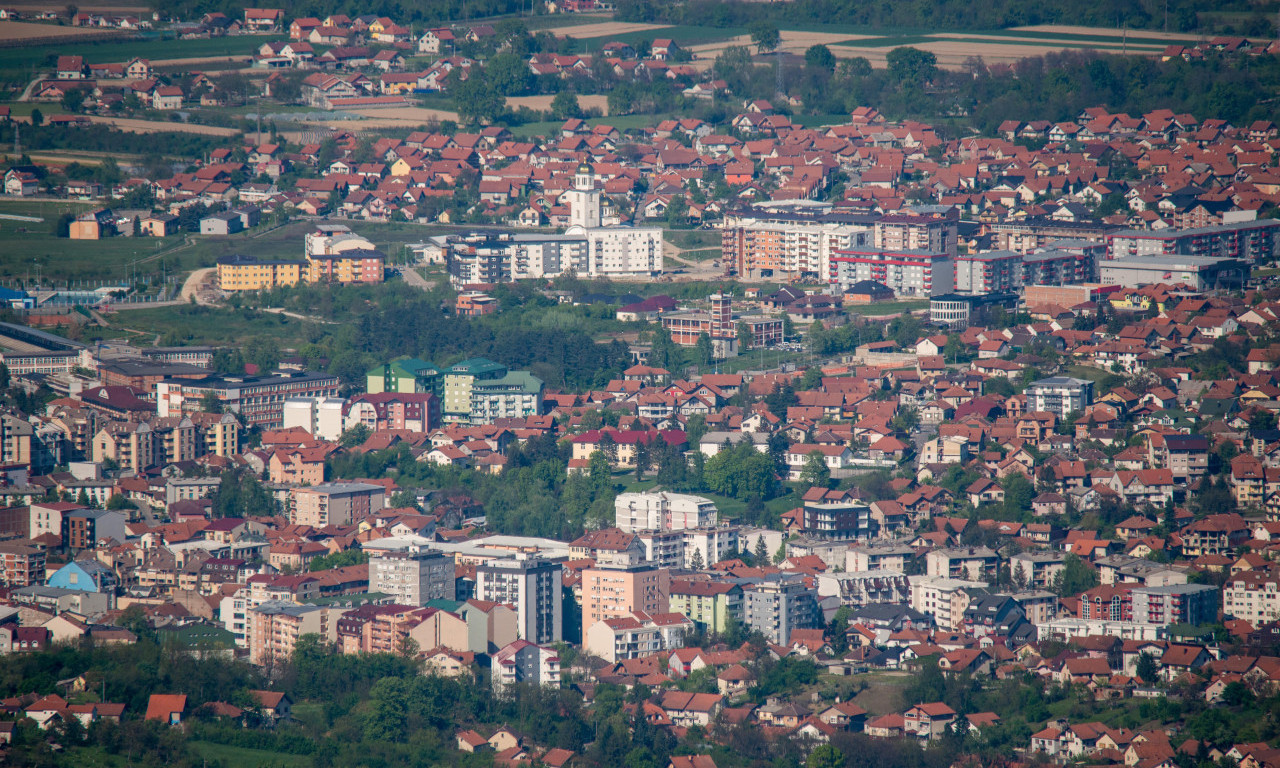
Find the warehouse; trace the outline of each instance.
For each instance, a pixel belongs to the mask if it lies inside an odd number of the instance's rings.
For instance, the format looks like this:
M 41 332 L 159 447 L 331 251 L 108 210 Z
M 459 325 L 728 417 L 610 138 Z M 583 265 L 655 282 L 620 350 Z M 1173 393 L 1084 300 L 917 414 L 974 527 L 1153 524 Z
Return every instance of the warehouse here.
M 1127 287 L 1139 287 L 1158 283 L 1171 284 L 1183 283 L 1197 291 L 1241 287 L 1248 278 L 1249 266 L 1237 260 L 1190 256 L 1170 255 L 1135 257 L 1104 261 L 1100 265 L 1102 283 Z

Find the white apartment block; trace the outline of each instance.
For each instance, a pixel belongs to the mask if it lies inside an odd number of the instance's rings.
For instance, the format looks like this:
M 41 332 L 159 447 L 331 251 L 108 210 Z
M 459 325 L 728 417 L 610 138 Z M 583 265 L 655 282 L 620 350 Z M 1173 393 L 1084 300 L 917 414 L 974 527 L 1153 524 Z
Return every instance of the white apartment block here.
M 510 605 L 516 609 L 518 637 L 540 644 L 559 642 L 563 639 L 563 605 L 562 588 L 563 568 L 560 563 L 522 556 L 513 559 L 499 559 L 489 560 L 477 566 L 476 595 L 480 600 Z
M 714 502 L 703 497 L 685 494 L 661 492 L 621 493 L 615 501 L 615 526 L 624 532 L 633 533 L 644 531 L 666 531 L 713 526 L 718 523 L 718 512 Z
M 970 589 L 987 588 L 987 582 L 923 575 L 914 575 L 909 577 L 910 587 L 910 607 L 914 610 L 933 616 L 938 627 L 951 631 L 958 631 L 963 628 L 964 614 L 970 604 L 969 595 L 965 590 Z

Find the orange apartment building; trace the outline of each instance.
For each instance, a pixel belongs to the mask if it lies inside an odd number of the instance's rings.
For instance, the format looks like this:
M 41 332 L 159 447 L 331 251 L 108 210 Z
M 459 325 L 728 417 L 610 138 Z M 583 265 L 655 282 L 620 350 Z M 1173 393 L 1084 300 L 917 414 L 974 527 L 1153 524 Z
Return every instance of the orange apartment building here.
M 581 577 L 583 628 L 588 630 L 595 622 L 632 615 L 638 611 L 650 614 L 667 612 L 670 592 L 670 575 L 668 570 L 646 565 L 625 566 L 599 566 L 583 569 Z
M 422 621 L 421 608 L 401 605 L 367 605 L 351 610 L 336 621 L 336 628 L 338 649 L 343 654 L 366 653 L 395 653 L 412 628 Z
M 44 551 L 32 546 L 17 542 L 2 542 L 0 546 L 0 575 L 3 579 L 3 585 L 10 588 L 18 588 L 45 584 L 46 556 Z
M 308 634 L 318 634 L 325 642 L 332 643 L 336 640 L 337 621 L 350 609 L 293 604 L 281 601 L 266 601 L 248 611 L 248 642 L 250 663 L 261 665 L 287 661 L 291 657 L 299 637 Z

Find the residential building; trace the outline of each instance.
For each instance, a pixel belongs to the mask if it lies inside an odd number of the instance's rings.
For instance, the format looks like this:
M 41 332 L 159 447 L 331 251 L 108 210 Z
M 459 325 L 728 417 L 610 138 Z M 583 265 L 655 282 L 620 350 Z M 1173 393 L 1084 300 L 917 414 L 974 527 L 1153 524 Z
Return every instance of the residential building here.
M 685 615 L 698 626 L 708 632 L 723 633 L 732 621 L 743 621 L 743 590 L 741 585 L 720 580 L 700 579 L 672 579 L 670 584 L 669 611 Z
M 744 614 L 746 627 L 761 632 L 769 642 L 781 645 L 789 644 L 792 630 L 822 627 L 822 618 L 817 603 L 815 590 L 807 586 L 803 578 L 796 574 L 775 574 L 743 585 L 745 607 Z
M 1280 620 L 1280 575 L 1261 571 L 1242 571 L 1233 575 L 1223 586 L 1223 604 L 1222 609 L 1225 616 L 1246 621 L 1257 627 Z
M 1056 376 L 1035 381 L 1025 390 L 1028 410 L 1052 413 L 1064 420 L 1071 414 L 1081 412 L 1093 402 L 1094 382 L 1087 380 L 1062 376 Z
M 1131 612 L 1133 622 L 1166 626 L 1178 624 L 1185 624 L 1193 627 L 1216 623 L 1218 618 L 1218 589 L 1208 584 L 1172 584 L 1174 585 L 1134 587 L 1130 592 Z
M 453 556 L 436 550 L 424 549 L 416 545 L 411 545 L 403 549 L 380 551 L 372 555 L 369 562 L 369 591 L 393 595 L 398 603 L 405 605 L 423 606 L 433 599 L 454 600 L 456 595 L 454 560 Z
M 501 693 L 510 686 L 521 683 L 553 688 L 558 688 L 560 684 L 560 659 L 557 651 L 551 648 L 539 646 L 525 639 L 519 639 L 504 647 L 492 656 L 491 664 L 493 689 L 497 693 Z
M 289 397 L 336 397 L 339 393 L 339 377 L 326 374 L 299 372 L 283 372 L 267 376 L 227 376 L 199 381 L 181 380 L 162 381 L 156 384 L 157 412 L 162 418 L 201 410 L 202 400 L 208 392 L 216 397 L 224 409 L 240 414 L 250 427 L 277 428 L 282 427 L 284 403 Z
M 282 412 L 282 427 L 287 430 L 296 427 L 301 428 L 318 440 L 337 442 L 345 428 L 344 412 L 349 405 L 345 399 L 337 397 L 291 397 L 285 400 Z
M 562 590 L 563 566 L 557 562 L 517 555 L 516 559 L 492 559 L 477 565 L 475 594 L 480 600 L 509 605 L 515 607 L 518 636 L 538 644 L 561 642 L 563 638 L 563 601 Z
M 938 548 L 926 553 L 926 572 L 928 576 L 956 579 L 987 580 L 994 580 L 999 563 L 999 556 L 995 551 L 986 547 Z
M 386 503 L 384 486 L 365 483 L 344 483 L 330 483 L 309 487 L 295 488 L 290 490 L 291 509 L 290 520 L 295 524 L 322 528 L 330 525 L 344 526 L 363 519 L 383 509 Z
M 44 584 L 46 576 L 46 555 L 44 550 L 21 542 L 7 541 L 0 543 L 0 576 L 3 586 L 10 588 L 19 588 Z
M 970 591 L 987 588 L 987 582 L 928 575 L 914 575 L 909 577 L 911 588 L 910 608 L 933 617 L 939 628 L 954 631 L 962 630 L 964 614 L 970 604 Z
M 510 371 L 498 378 L 476 379 L 471 385 L 468 421 L 473 424 L 490 424 L 500 419 L 518 419 L 541 414 L 543 381 L 525 371 Z
M 582 626 L 587 630 L 596 622 L 625 616 L 638 612 L 653 614 L 665 612 L 669 605 L 670 584 L 669 571 L 647 565 L 611 566 L 597 565 L 581 570 L 582 612 Z
M 688 617 L 678 613 L 649 614 L 639 613 L 633 615 L 604 620 L 592 624 L 584 635 L 583 650 L 612 663 L 627 659 L 642 658 L 663 651 L 669 651 L 684 647 L 685 636 L 693 631 L 694 625 Z
M 271 599 L 247 610 L 247 632 L 250 663 L 263 666 L 287 662 L 291 657 L 300 637 L 311 634 L 319 635 L 323 643 L 333 644 L 337 637 L 337 621 L 348 609 L 327 606 L 303 605 Z
M 218 288 L 226 292 L 271 290 L 278 287 L 298 285 L 303 280 L 306 263 L 301 261 L 257 259 L 242 255 L 234 255 L 220 258 L 217 265 Z
M 954 292 L 955 268 L 952 257 L 946 253 L 926 250 L 885 250 L 876 248 L 841 250 L 832 257 L 828 281 L 844 288 L 863 281 L 870 280 L 883 284 L 900 297 L 924 298 Z
M 633 533 L 644 531 L 667 531 L 714 526 L 718 523 L 718 512 L 714 502 L 704 497 L 660 491 L 619 494 L 615 501 L 615 526 L 624 532 Z
M 783 341 L 783 321 L 781 317 L 735 314 L 732 305 L 732 297 L 727 294 L 718 293 L 709 296 L 710 310 L 683 310 L 662 314 L 661 324 L 670 334 L 673 342 L 682 346 L 695 346 L 704 334 L 711 340 L 713 356 L 721 359 L 735 356 L 741 352 L 739 348 L 739 326 L 745 327 L 752 348 L 770 347 Z

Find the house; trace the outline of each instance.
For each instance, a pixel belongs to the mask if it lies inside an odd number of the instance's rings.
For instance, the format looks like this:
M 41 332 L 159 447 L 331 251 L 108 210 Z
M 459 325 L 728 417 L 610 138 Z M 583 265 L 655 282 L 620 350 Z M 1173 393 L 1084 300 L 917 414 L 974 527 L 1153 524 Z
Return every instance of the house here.
M 147 710 L 144 719 L 157 721 L 171 725 L 181 725 L 185 711 L 187 699 L 186 695 L 152 694 L 149 699 Z

